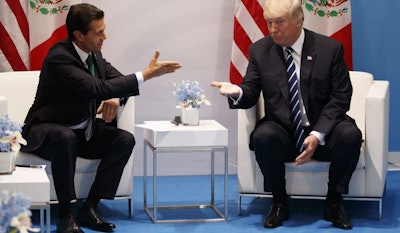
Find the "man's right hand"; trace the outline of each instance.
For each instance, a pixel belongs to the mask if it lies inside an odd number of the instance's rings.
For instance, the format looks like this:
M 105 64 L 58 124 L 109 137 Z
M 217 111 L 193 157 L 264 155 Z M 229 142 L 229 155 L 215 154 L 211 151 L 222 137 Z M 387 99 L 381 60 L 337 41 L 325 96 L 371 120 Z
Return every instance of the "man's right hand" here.
M 145 81 L 153 78 L 159 76 L 169 73 L 173 73 L 174 72 L 178 69 L 182 67 L 182 66 L 179 62 L 173 61 L 159 61 L 158 58 L 160 54 L 159 50 L 156 50 L 156 51 L 148 66 L 143 70 L 142 71 L 143 76 L 144 80 Z
M 219 88 L 219 90 L 220 94 L 227 97 L 231 97 L 235 99 L 236 99 L 239 97 L 240 93 L 240 88 L 236 85 L 233 84 L 229 82 L 221 82 L 213 81 L 212 83 L 211 81 L 211 86 Z

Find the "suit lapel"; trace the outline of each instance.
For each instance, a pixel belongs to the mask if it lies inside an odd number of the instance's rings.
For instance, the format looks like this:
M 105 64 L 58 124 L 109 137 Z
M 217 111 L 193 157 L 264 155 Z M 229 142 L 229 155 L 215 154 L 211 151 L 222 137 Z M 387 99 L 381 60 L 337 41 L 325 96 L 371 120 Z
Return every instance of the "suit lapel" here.
M 105 75 L 105 71 L 102 61 L 101 63 L 102 58 L 100 53 L 99 52 L 95 52 L 93 53 L 94 55 L 95 60 L 94 58 L 94 60 L 97 74 L 97 78 L 102 79 L 107 75 Z
M 313 35 L 309 31 L 305 29 L 305 37 L 302 51 L 301 66 L 300 86 L 301 90 L 302 98 L 305 105 L 306 111 L 308 110 L 309 97 L 308 93 L 310 93 L 308 89 L 310 84 L 311 72 L 314 62 L 315 58 L 316 60 L 316 55 L 314 51 L 314 39 Z
M 75 49 L 75 48 L 72 41 L 69 39 L 64 40 L 66 41 L 66 45 L 67 49 L 76 59 L 80 63 L 82 68 L 85 69 L 90 75 L 90 71 L 86 68 L 84 63 L 83 62 Z

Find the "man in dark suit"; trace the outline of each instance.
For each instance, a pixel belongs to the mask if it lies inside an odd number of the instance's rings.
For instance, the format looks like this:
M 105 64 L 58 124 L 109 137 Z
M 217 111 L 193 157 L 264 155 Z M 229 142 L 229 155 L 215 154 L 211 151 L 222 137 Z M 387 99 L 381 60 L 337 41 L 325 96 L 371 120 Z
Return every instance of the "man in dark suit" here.
M 66 21 L 68 33 L 68 38 L 59 42 L 50 49 L 44 62 L 41 72 L 35 100 L 27 115 L 22 134 L 29 144 L 21 150 L 34 153 L 41 157 L 51 161 L 51 166 L 55 188 L 59 204 L 59 220 L 57 224 L 57 232 L 64 233 L 83 233 L 79 225 L 83 225 L 99 231 L 111 231 L 115 228 L 114 224 L 102 220 L 96 208 L 101 199 L 113 199 L 117 190 L 123 170 L 132 152 L 135 142 L 132 134 L 115 127 L 116 109 L 125 102 L 129 96 L 139 95 L 139 85 L 145 81 L 164 74 L 173 72 L 181 67 L 180 63 L 172 61 L 158 61 L 159 54 L 157 50 L 147 67 L 141 71 L 130 75 L 124 76 L 102 57 L 100 50 L 106 37 L 103 11 L 90 4 L 71 5 Z M 75 165 L 77 156 L 89 159 L 101 159 L 96 176 L 87 198 L 79 210 L 77 220 L 71 208 L 71 201 L 76 198 L 74 184 Z M 95 119 L 96 109 L 98 114 L 102 114 L 102 119 Z
M 357 164 L 362 140 L 360 131 L 357 127 L 353 119 L 346 115 L 350 105 L 352 90 L 349 73 L 343 58 L 343 48 L 340 43 L 328 37 L 323 36 L 303 28 L 303 21 L 304 17 L 300 0 L 266 0 L 264 12 L 270 34 L 251 45 L 249 49 L 250 54 L 249 63 L 246 74 L 241 84 L 237 86 L 226 82 L 211 82 L 212 86 L 218 87 L 221 94 L 228 97 L 231 108 L 249 108 L 255 105 L 260 95 L 261 91 L 264 99 L 265 117 L 257 123 L 250 139 L 250 148 L 255 151 L 256 159 L 264 176 L 265 191 L 272 192 L 273 200 L 270 210 L 264 220 L 264 227 L 271 228 L 281 226 L 284 220 L 289 219 L 289 205 L 286 190 L 284 161 L 295 161 L 299 166 L 313 159 L 322 160 L 331 162 L 329 174 L 328 189 L 324 211 L 324 218 L 332 222 L 334 226 L 344 229 L 352 229 L 351 220 L 346 216 L 342 206 L 342 194 L 348 193 L 348 185 Z M 297 109 L 300 114 L 292 116 L 292 103 Z M 290 83 L 290 89 L 288 79 L 294 76 L 297 83 Z M 295 137 L 297 130 L 301 132 L 302 137 Z M 293 125 L 294 119 L 298 119 L 298 127 Z M 297 97 L 293 94 L 299 89 Z M 287 71 L 295 70 L 289 75 Z

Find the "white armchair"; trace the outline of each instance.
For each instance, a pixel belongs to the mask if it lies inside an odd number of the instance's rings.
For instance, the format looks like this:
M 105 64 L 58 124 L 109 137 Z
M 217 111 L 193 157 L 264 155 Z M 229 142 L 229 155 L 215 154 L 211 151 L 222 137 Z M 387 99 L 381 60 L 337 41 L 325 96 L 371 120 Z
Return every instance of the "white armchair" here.
M 0 114 L 8 114 L 11 119 L 16 122 L 23 123 L 27 113 L 33 102 L 36 92 L 37 85 L 39 80 L 40 71 L 23 71 L 19 72 L 6 72 L 0 73 Z M 76 163 L 75 184 L 76 194 L 78 199 L 86 198 L 95 176 L 98 164 L 101 160 L 89 160 L 82 158 L 78 158 Z M 124 170 L 115 198 L 122 198 L 128 200 L 128 209 L 130 218 L 133 214 L 133 205 L 132 201 L 133 195 L 133 152 Z M 56 203 L 57 199 L 55 192 L 51 171 L 50 162 L 32 154 L 19 152 L 16 163 L 30 165 L 46 165 L 46 172 L 50 181 L 50 198 L 51 202 Z M 117 121 L 118 127 L 133 133 L 134 129 L 134 98 L 130 97 L 124 107 L 120 107 L 117 117 Z
M 382 197 L 384 192 L 388 161 L 388 131 L 389 109 L 389 82 L 374 80 L 372 75 L 365 72 L 351 71 L 350 76 L 353 87 L 353 94 L 350 109 L 348 114 L 355 119 L 358 126 L 362 130 L 364 143 L 362 145 L 359 162 L 350 182 L 349 189 L 349 193 L 343 198 L 348 199 L 374 201 L 379 201 L 379 219 L 381 218 L 382 212 Z M 260 119 L 264 113 L 263 105 L 260 99 L 258 105 L 250 109 L 244 110 L 238 110 L 238 188 L 239 195 L 238 208 L 239 215 L 241 212 L 241 196 L 271 197 L 271 194 L 264 192 L 263 185 L 263 176 L 255 159 L 254 152 L 250 151 L 248 145 L 250 134 L 254 127 L 256 119 Z M 325 198 L 327 191 L 327 187 L 329 162 L 312 161 L 300 166 L 295 166 L 294 163 L 286 163 L 286 186 L 288 194 L 293 198 L 311 198 L 320 199 Z

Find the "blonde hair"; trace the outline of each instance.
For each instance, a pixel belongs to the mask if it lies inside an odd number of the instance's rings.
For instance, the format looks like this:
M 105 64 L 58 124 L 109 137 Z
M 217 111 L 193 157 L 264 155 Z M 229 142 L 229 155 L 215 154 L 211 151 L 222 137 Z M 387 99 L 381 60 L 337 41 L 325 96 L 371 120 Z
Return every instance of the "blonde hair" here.
M 301 19 L 303 20 L 304 16 L 302 8 L 302 0 L 266 0 L 264 6 L 264 17 L 265 19 L 282 17 L 288 15 L 294 20 Z

